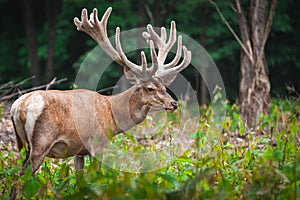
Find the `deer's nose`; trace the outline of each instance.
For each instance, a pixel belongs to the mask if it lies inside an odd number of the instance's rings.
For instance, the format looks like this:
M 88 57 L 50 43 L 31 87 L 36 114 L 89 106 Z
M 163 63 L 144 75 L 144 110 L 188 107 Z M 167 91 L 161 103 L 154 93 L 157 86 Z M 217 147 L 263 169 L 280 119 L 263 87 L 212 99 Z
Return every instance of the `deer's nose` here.
M 178 104 L 175 100 L 174 102 L 171 102 L 171 106 L 172 105 L 174 110 L 178 108 Z

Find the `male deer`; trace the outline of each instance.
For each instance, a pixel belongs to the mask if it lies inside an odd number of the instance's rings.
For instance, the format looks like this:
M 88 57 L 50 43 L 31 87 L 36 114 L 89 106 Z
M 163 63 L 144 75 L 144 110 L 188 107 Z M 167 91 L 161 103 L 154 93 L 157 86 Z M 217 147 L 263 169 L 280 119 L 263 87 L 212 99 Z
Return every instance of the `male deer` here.
M 151 25 L 147 25 L 147 31 L 142 34 L 150 46 L 152 65 L 148 67 L 144 52 L 141 52 L 141 65 L 139 66 L 128 60 L 122 49 L 120 41 L 120 28 L 116 27 L 116 48 L 113 47 L 108 38 L 107 33 L 107 22 L 111 12 L 112 8 L 108 8 L 100 21 L 98 19 L 97 9 L 94 9 L 89 18 L 86 9 L 82 9 L 81 22 L 78 18 L 74 18 L 74 23 L 78 30 L 86 33 L 91 36 L 112 59 L 123 67 L 125 76 L 134 86 L 119 94 L 111 96 L 105 96 L 92 91 L 82 89 L 78 90 L 57 91 L 59 90 L 36 91 L 23 95 L 13 103 L 11 110 L 11 114 L 17 138 L 17 142 L 19 150 L 25 145 L 27 157 L 23 164 L 21 174 L 23 174 L 28 164 L 32 165 L 32 174 L 37 171 L 46 156 L 54 158 L 64 158 L 75 156 L 75 166 L 76 170 L 83 168 L 84 160 L 84 156 L 89 154 L 91 149 L 85 145 L 88 140 L 101 132 L 109 139 L 115 135 L 127 130 L 144 120 L 146 116 L 151 109 L 163 109 L 167 111 L 174 111 L 178 106 L 175 100 L 166 92 L 166 88 L 176 77 L 179 72 L 188 66 L 191 60 L 191 52 L 186 47 L 182 45 L 182 37 L 178 36 L 177 52 L 173 60 L 170 63 L 164 64 L 168 53 L 176 41 L 176 30 L 174 20 L 171 24 L 169 40 L 167 41 L 166 29 L 162 26 L 160 37 L 154 30 Z M 180 63 L 182 50 L 185 55 Z M 128 103 L 128 109 L 123 106 Z

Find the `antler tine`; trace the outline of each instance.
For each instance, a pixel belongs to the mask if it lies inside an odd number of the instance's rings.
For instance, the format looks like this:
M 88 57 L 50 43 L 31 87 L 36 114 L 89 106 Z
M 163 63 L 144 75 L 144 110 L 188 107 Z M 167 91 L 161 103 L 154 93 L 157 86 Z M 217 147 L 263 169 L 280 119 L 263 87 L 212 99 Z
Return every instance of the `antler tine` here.
M 183 46 L 184 58 L 182 62 L 177 66 L 172 68 L 171 69 L 177 72 L 177 73 L 184 69 L 185 68 L 190 64 L 191 60 L 191 51 L 187 50 L 186 46 Z
M 168 40 L 166 43 L 167 37 L 166 30 L 163 26 L 161 29 L 161 37 L 156 33 L 151 25 L 147 25 L 147 32 L 143 32 L 143 36 L 146 40 L 148 44 L 152 42 L 158 49 L 158 68 L 155 74 L 156 77 L 160 77 L 163 81 L 165 85 L 169 85 L 175 78 L 177 73 L 178 73 L 182 70 L 188 66 L 191 61 L 191 52 L 187 50 L 186 46 L 182 46 L 182 37 L 180 34 L 178 37 L 178 41 L 176 54 L 174 58 L 170 63 L 166 64 L 164 63 L 169 52 L 176 41 L 176 23 L 172 20 L 170 30 L 170 35 Z M 183 49 L 184 54 L 182 62 L 177 66 L 176 66 L 180 60 L 182 52 Z
M 86 24 L 90 27 L 92 27 L 92 26 L 89 21 L 88 18 L 87 13 L 87 9 L 83 9 L 82 12 L 81 16 L 82 20 L 82 24 Z
M 164 66 L 164 68 L 169 68 L 176 65 L 179 61 L 181 57 L 182 51 L 182 37 L 180 34 L 178 37 L 177 51 L 175 56 L 173 60 L 169 63 Z
M 107 36 L 107 22 L 109 17 L 112 10 L 112 9 L 113 8 L 109 7 L 104 14 L 101 20 L 102 21 L 99 21 L 98 16 L 98 12 L 96 8 L 93 11 L 90 16 L 90 18 L 88 18 L 87 9 L 83 8 L 81 15 L 81 22 L 76 16 L 74 19 L 74 23 L 76 26 L 78 31 L 81 31 L 86 33 L 92 37 L 102 48 L 106 53 L 110 57 L 121 65 L 124 66 L 124 61 L 123 63 L 118 53 L 115 49 L 114 49 L 109 40 Z
M 150 51 L 152 62 L 152 67 L 151 76 L 155 76 L 154 75 L 157 71 L 159 68 L 158 57 L 156 53 L 154 44 L 152 40 L 150 42 Z
M 187 50 L 187 49 L 184 45 L 182 48 L 184 53 L 184 57 L 182 62 L 177 66 L 169 68 L 167 68 L 161 69 L 160 67 L 155 76 L 160 77 L 162 79 L 166 78 L 164 77 L 169 77 L 174 76 L 174 80 L 175 78 L 177 73 L 184 69 L 190 64 L 191 60 L 191 51 Z M 167 83 L 166 85 L 168 85 Z
M 153 29 L 153 27 L 149 24 L 148 23 L 147 28 L 148 32 L 143 32 L 142 34 L 144 37 L 148 42 L 149 45 L 149 41 L 152 40 L 154 43 L 159 49 L 163 47 L 164 45 L 163 41 L 162 40 L 159 36 Z
M 124 62 L 126 66 L 130 68 L 132 70 L 137 74 L 141 72 L 141 69 L 140 71 L 139 66 L 128 60 L 125 54 L 122 49 L 122 46 L 120 40 L 120 29 L 118 26 L 116 29 L 116 34 L 115 38 L 116 46 L 117 51 L 121 58 Z
M 164 42 L 165 44 L 167 37 L 167 35 L 165 27 L 161 27 L 161 38 L 162 42 Z
M 152 62 L 152 67 L 148 68 L 147 66 L 147 62 L 146 57 L 144 51 L 141 51 L 141 66 L 139 66 L 132 62 L 128 60 L 125 54 L 122 49 L 122 46 L 120 40 L 120 29 L 121 28 L 117 27 L 116 32 L 116 47 L 117 51 L 121 57 L 121 58 L 125 63 L 136 75 L 139 80 L 143 82 L 148 81 L 150 80 L 157 70 L 158 68 L 157 64 L 153 64 L 156 63 L 157 63 L 157 57 L 154 46 L 152 41 L 150 41 L 151 54 Z
M 173 20 L 171 23 L 170 34 L 170 36 L 168 41 L 162 52 L 162 53 L 159 58 L 165 60 L 167 56 L 167 55 L 172 47 L 176 41 L 176 24 Z
M 112 9 L 110 6 L 106 11 L 101 20 L 101 22 L 103 26 L 104 30 L 104 33 L 107 37 L 107 25 L 108 19 L 112 10 Z M 95 13 L 94 15 L 95 19 L 98 19 L 97 9 L 94 9 L 94 13 Z
M 144 38 L 149 41 L 152 40 L 153 40 L 154 44 L 158 47 L 159 50 L 158 55 L 158 59 L 160 63 L 164 63 L 168 53 L 176 41 L 176 24 L 173 20 L 171 23 L 170 34 L 170 36 L 168 41 L 166 44 L 166 30 L 163 26 L 161 29 L 161 36 L 160 36 L 156 33 L 151 25 L 148 25 L 147 28 L 148 32 L 144 32 L 143 35 Z
M 98 12 L 96 8 L 93 10 L 88 19 L 88 14 L 87 9 L 83 9 L 81 15 L 81 22 L 76 16 L 74 19 L 74 23 L 76 26 L 78 31 L 84 32 L 91 36 L 102 48 L 108 56 L 109 56 L 115 61 L 124 67 L 124 72 L 127 78 L 134 81 L 132 83 L 137 83 L 141 81 L 147 81 L 151 79 L 151 75 L 156 72 L 149 71 L 151 70 L 147 68 L 147 61 L 144 52 L 141 55 L 141 67 L 128 60 L 122 48 L 120 40 L 120 29 L 118 26 L 116 29 L 116 38 L 115 36 L 116 44 L 116 50 L 112 45 L 109 40 L 107 34 L 107 25 L 108 19 L 111 13 L 112 9 L 113 8 L 109 7 L 104 14 L 100 22 L 98 16 Z
M 141 58 L 142 72 L 143 76 L 146 76 L 147 65 L 147 61 L 144 51 L 141 51 Z
M 147 25 L 147 31 L 142 34 L 150 46 L 150 50 L 152 62 L 152 66 L 147 68 L 147 62 L 145 54 L 142 50 L 141 55 L 141 64 L 140 66 L 128 60 L 122 48 L 120 40 L 120 28 L 116 27 L 116 38 L 115 36 L 116 50 L 112 45 L 107 35 L 107 22 L 113 8 L 109 7 L 99 22 L 97 9 L 93 9 L 93 12 L 88 16 L 87 9 L 83 9 L 81 15 L 81 21 L 76 17 L 73 19 L 78 31 L 86 32 L 89 35 L 100 45 L 107 55 L 111 57 L 115 61 L 124 67 L 124 71 L 126 78 L 134 83 L 145 82 L 150 80 L 154 76 L 162 78 L 166 77 L 167 81 L 163 81 L 166 85 L 170 84 L 170 81 L 174 80 L 178 72 L 187 67 L 191 60 L 191 52 L 184 46 L 182 46 L 182 36 L 178 36 L 177 52 L 173 60 L 169 64 L 164 64 L 167 55 L 176 41 L 176 24 L 173 20 L 171 23 L 169 40 L 167 42 L 167 35 L 165 27 L 161 27 L 161 31 L 160 36 L 156 33 L 151 25 Z M 183 49 L 184 55 L 184 59 L 177 67 L 176 65 L 180 60 Z M 155 47 L 159 50 L 156 53 Z

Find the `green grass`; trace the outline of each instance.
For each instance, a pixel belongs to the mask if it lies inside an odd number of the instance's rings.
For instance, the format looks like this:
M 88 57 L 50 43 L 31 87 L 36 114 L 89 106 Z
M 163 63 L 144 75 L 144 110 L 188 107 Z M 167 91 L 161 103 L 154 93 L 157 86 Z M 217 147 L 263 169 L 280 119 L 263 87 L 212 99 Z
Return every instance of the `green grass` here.
M 258 120 L 259 126 L 255 129 L 248 129 L 243 122 L 238 112 L 238 107 L 234 105 L 226 105 L 227 115 L 223 125 L 222 134 L 212 134 L 210 128 L 211 107 L 200 109 L 201 113 L 199 122 L 199 126 L 195 132 L 186 133 L 194 143 L 180 157 L 176 157 L 172 162 L 160 169 L 146 173 L 133 173 L 116 170 L 102 164 L 100 170 L 98 160 L 91 161 L 87 160 L 84 173 L 79 175 L 79 181 L 77 185 L 75 172 L 71 160 L 61 161 L 53 159 L 45 159 L 41 169 L 34 177 L 29 167 L 23 177 L 18 176 L 21 167 L 22 159 L 18 159 L 11 151 L 0 152 L 0 193 L 3 199 L 8 199 L 12 186 L 17 188 L 17 198 L 32 199 L 296 199 L 300 199 L 300 148 L 299 144 L 300 132 L 300 107 L 298 102 L 286 101 L 274 101 L 269 116 L 261 116 Z M 119 152 L 145 152 L 159 152 L 162 148 L 156 145 L 141 146 L 134 138 L 133 133 L 127 132 L 127 134 L 116 136 L 113 141 L 116 146 L 120 147 Z M 140 128 L 147 127 L 156 127 L 161 134 L 174 131 L 180 123 L 177 119 L 184 113 L 176 112 L 172 114 L 161 114 L 158 119 L 148 118 Z M 171 133 L 168 138 L 175 137 Z M 24 158 L 24 152 L 20 155 Z

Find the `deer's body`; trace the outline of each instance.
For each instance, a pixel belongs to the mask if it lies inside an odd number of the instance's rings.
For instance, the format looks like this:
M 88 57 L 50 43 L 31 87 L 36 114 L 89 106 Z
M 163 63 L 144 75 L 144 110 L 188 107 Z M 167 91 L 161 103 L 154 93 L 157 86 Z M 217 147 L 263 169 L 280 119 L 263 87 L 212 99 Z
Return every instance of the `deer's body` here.
M 111 115 L 109 111 L 110 105 L 108 98 L 97 93 L 85 90 L 75 90 L 71 91 L 37 91 L 26 94 L 16 101 L 12 106 L 11 113 L 16 132 L 17 140 L 19 149 L 20 149 L 27 144 L 29 149 L 26 150 L 27 156 L 27 160 L 25 163 L 21 173 L 24 173 L 25 168 L 30 162 L 28 158 L 31 158 L 33 174 L 37 170 L 45 157 L 46 156 L 56 158 L 64 158 L 76 155 L 80 155 L 83 156 L 89 153 L 85 147 L 83 141 L 85 135 L 92 134 L 83 132 L 79 133 L 75 123 L 85 123 L 86 131 L 90 131 L 95 125 L 89 123 L 95 123 L 95 121 L 90 120 L 91 117 L 94 120 L 95 113 L 90 113 L 91 111 L 87 105 L 92 103 L 97 108 L 99 113 L 103 112 L 106 116 L 98 116 L 101 124 L 111 124 L 106 127 L 112 127 L 114 124 Z M 75 115 L 76 109 L 80 109 L 80 114 Z M 97 131 L 102 131 L 100 125 Z M 85 100 L 90 100 L 93 102 L 88 102 Z
M 94 105 L 97 117 L 99 119 L 99 123 L 104 126 L 98 128 L 103 133 L 107 133 L 109 132 L 102 127 L 111 127 L 112 131 L 116 131 L 114 122 L 110 111 L 111 105 L 108 97 L 99 94 L 91 91 L 84 90 L 60 91 L 51 90 L 47 91 L 36 91 L 25 95 L 14 103 L 12 107 L 11 112 L 18 137 L 22 143 L 17 142 L 21 145 L 25 142 L 30 144 L 29 148 L 35 146 L 39 148 L 43 148 L 44 152 L 50 157 L 61 158 L 69 157 L 78 154 L 85 154 L 86 151 L 82 143 L 77 129 L 74 123 L 84 122 L 86 127 L 91 127 L 92 119 L 94 119 L 95 113 L 91 113 L 92 109 L 88 109 L 87 105 Z M 77 111 L 76 110 L 76 106 L 79 106 L 80 110 L 79 116 L 72 113 Z M 88 133 L 81 133 L 82 136 Z
M 127 130 L 144 120 L 150 109 L 153 104 L 161 105 L 160 109 L 173 110 L 175 101 L 169 95 L 162 92 L 161 98 L 157 97 L 155 102 L 151 99 L 147 98 L 147 87 L 155 87 L 153 83 L 159 84 L 157 80 L 154 80 L 143 86 L 134 86 L 127 90 L 119 94 L 111 96 L 105 96 L 89 90 L 73 90 L 61 91 L 57 90 L 39 91 L 32 92 L 24 95 L 14 102 L 11 109 L 11 114 L 17 135 L 17 140 L 19 149 L 28 144 L 27 157 L 32 157 L 33 163 L 33 173 L 37 170 L 45 156 L 56 158 L 65 158 L 73 156 L 84 156 L 90 154 L 91 149 L 86 149 L 86 145 L 90 138 L 94 138 L 101 135 L 107 139 L 111 139 L 114 135 Z
M 116 49 L 113 48 L 107 37 L 106 24 L 112 8 L 108 8 L 101 21 L 98 20 L 97 11 L 95 8 L 89 19 L 85 8 L 82 12 L 82 22 L 77 18 L 73 19 L 78 30 L 88 33 L 103 49 L 107 54 L 124 68 L 124 73 L 126 77 L 134 86 L 119 94 L 112 96 L 104 96 L 95 92 L 87 90 L 76 90 L 60 91 L 56 90 L 42 91 L 36 91 L 24 95 L 14 102 L 11 109 L 11 114 L 17 137 L 19 149 L 27 145 L 27 158 L 24 163 L 21 174 L 23 174 L 28 164 L 32 165 L 32 171 L 34 174 L 43 161 L 46 156 L 56 158 L 63 158 L 75 156 L 75 165 L 76 169 L 83 169 L 83 156 L 96 153 L 107 140 L 119 133 L 127 130 L 139 123 L 143 121 L 150 110 L 159 110 L 174 111 L 178 106 L 176 102 L 166 91 L 166 86 L 170 84 L 175 78 L 178 72 L 187 67 L 191 60 L 191 53 L 182 43 L 181 35 L 178 39 L 177 53 L 172 62 L 166 64 L 164 63 L 168 53 L 176 41 L 176 35 L 175 22 L 171 23 L 170 39 L 166 42 L 167 37 L 165 28 L 161 28 L 161 36 L 159 36 L 149 24 L 147 28 L 148 32 L 143 33 L 144 37 L 150 45 L 150 49 L 152 61 L 152 66 L 148 67 L 144 52 L 141 53 L 141 67 L 128 60 L 122 49 L 120 41 L 120 29 L 117 27 L 116 36 Z M 93 149 L 91 141 L 95 138 L 100 136 L 100 144 Z M 184 53 L 184 58 L 179 65 L 182 49 Z M 157 47 L 157 53 L 155 47 Z

